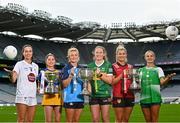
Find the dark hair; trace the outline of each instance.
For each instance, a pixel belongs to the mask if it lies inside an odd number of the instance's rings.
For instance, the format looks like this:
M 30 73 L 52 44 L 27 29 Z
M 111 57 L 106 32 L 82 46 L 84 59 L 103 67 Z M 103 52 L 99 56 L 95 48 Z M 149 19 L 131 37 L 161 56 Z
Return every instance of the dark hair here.
M 25 48 L 27 47 L 31 47 L 32 49 L 32 53 L 33 51 L 33 49 L 31 45 L 29 44 L 25 44 L 22 48 L 21 55 L 22 53 L 22 60 L 24 60 L 24 58 L 23 53 Z M 33 55 L 32 58 L 31 60 L 33 60 Z
M 47 63 L 46 62 L 49 56 L 50 56 L 54 57 L 55 61 L 56 64 L 57 60 L 54 54 L 50 53 L 48 53 L 45 57 L 45 63 L 47 67 Z M 54 66 L 55 68 L 55 65 Z
M 54 54 L 50 53 L 48 53 L 45 57 L 45 63 L 46 61 L 47 60 L 49 56 L 53 56 L 56 62 L 57 60 Z

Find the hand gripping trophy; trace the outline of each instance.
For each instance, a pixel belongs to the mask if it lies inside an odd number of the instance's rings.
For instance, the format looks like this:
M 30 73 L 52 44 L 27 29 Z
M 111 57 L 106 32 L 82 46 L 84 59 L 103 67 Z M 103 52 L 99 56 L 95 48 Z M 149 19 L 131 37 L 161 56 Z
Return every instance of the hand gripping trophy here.
M 89 92 L 88 87 L 88 81 L 92 79 L 93 75 L 93 70 L 92 70 L 89 68 L 81 68 L 79 72 L 79 76 L 83 81 L 84 79 L 83 83 L 84 81 L 83 85 L 83 89 L 81 93 L 83 95 L 90 96 L 91 92 Z

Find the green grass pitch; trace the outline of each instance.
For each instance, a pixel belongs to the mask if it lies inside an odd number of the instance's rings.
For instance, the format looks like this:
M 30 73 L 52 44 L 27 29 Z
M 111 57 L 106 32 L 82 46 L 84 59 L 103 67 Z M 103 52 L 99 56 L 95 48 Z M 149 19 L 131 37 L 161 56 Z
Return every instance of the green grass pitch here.
M 159 122 L 180 122 L 180 104 L 162 104 L 160 112 Z M 5 107 L 0 107 L 0 122 L 16 122 L 16 118 L 17 114 L 16 113 L 16 106 L 8 107 L 3 106 Z M 130 120 L 130 122 L 144 122 L 143 114 L 142 113 L 141 109 L 139 105 L 136 105 L 133 110 Z M 90 112 L 89 107 L 90 106 L 86 105 L 81 116 L 80 121 L 81 122 L 91 122 L 91 116 Z M 37 106 L 36 113 L 35 117 L 34 122 L 44 122 L 44 114 L 43 107 L 41 106 Z M 110 119 L 113 123 L 115 118 L 113 109 L 111 107 L 110 114 Z M 65 115 L 64 108 L 61 117 L 61 121 L 64 122 L 65 122 Z

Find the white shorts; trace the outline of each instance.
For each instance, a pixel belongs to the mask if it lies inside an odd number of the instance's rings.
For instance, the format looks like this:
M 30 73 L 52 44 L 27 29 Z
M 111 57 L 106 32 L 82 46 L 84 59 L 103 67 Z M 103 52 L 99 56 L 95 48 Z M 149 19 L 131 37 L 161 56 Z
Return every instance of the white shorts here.
M 15 103 L 19 103 L 24 104 L 28 106 L 33 106 L 37 105 L 37 101 L 36 97 L 17 97 L 16 95 Z

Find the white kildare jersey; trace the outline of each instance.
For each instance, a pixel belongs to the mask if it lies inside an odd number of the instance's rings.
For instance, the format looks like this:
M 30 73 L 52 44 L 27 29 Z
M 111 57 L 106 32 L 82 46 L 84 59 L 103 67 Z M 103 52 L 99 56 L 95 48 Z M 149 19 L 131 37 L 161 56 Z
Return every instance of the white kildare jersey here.
M 36 97 L 36 79 L 38 75 L 38 71 L 39 69 L 38 65 L 33 62 L 30 64 L 28 63 L 24 60 L 17 62 L 13 70 L 14 71 L 16 71 L 18 75 L 17 78 L 17 85 L 16 96 L 19 97 Z

